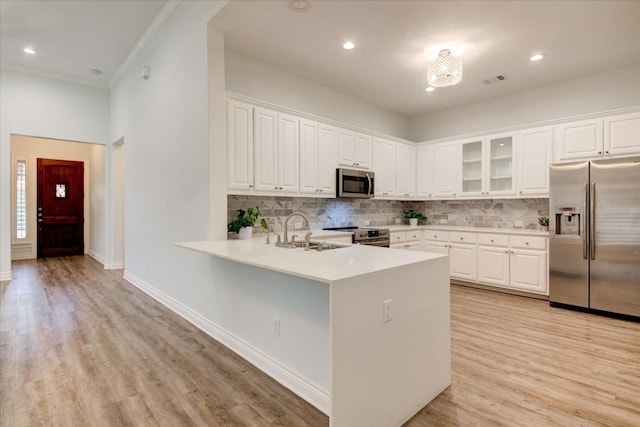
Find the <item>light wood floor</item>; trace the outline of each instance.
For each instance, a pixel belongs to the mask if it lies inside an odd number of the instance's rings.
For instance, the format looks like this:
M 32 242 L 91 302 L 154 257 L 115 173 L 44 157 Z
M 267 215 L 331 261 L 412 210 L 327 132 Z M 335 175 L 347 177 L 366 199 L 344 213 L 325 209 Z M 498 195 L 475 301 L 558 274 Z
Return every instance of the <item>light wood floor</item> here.
M 238 425 L 327 426 L 328 418 L 221 345 L 121 279 L 121 272 L 107 271 L 87 257 L 68 257 L 13 263 L 15 280 L 0 283 L 0 426 L 62 425 L 66 426 L 163 425 L 234 426 Z M 452 386 L 408 422 L 405 426 L 640 426 L 640 324 L 553 308 L 543 301 L 458 286 L 452 286 Z

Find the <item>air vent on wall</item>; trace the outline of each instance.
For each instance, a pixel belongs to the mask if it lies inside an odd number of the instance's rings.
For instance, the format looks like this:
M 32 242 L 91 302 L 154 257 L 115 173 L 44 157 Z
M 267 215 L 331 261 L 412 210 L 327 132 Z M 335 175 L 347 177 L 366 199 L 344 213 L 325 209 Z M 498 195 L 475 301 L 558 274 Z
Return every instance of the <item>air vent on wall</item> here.
M 483 83 L 487 85 L 490 85 L 506 80 L 506 76 L 504 75 L 497 75 L 497 76 L 489 78 L 482 80 Z

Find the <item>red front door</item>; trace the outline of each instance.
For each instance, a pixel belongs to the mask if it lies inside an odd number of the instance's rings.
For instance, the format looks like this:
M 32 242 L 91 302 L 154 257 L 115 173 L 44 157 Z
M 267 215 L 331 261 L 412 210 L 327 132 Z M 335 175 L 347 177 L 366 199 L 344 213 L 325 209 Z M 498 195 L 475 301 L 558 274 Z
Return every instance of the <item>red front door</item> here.
M 38 257 L 43 257 L 67 255 L 79 255 L 84 253 L 84 162 L 44 159 L 37 159 L 38 174 L 37 183 L 37 222 Z

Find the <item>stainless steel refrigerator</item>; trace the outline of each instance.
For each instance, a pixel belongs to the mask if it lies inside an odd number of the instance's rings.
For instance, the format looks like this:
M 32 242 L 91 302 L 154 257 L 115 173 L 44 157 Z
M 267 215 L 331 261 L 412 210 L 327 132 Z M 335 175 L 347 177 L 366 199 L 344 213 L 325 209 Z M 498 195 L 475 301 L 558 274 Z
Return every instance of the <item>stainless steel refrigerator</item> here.
M 640 158 L 594 161 L 550 165 L 549 229 L 550 233 L 550 292 L 549 299 L 552 305 L 565 305 L 640 317 Z

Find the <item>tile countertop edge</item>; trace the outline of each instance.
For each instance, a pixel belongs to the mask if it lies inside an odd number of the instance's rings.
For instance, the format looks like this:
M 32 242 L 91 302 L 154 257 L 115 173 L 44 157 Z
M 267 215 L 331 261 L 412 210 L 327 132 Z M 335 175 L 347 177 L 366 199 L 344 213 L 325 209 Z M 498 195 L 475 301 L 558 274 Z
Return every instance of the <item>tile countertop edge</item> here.
M 365 275 L 371 273 L 409 265 L 443 257 L 448 255 L 423 252 L 401 251 L 390 251 L 386 248 L 355 245 L 339 249 L 330 250 L 319 253 L 312 251 L 308 252 L 301 249 L 288 249 L 280 248 L 252 240 L 232 240 L 181 242 L 174 243 L 176 246 L 224 259 L 328 284 L 344 279 Z M 289 253 L 288 257 L 281 256 Z
M 380 226 L 380 228 L 388 228 L 392 232 L 418 230 L 433 230 L 444 231 L 465 232 L 488 233 L 507 234 L 526 235 L 548 237 L 549 231 L 521 229 L 497 228 L 474 227 L 460 226 L 434 225 L 419 225 L 414 227 L 409 225 L 389 225 L 387 226 Z

